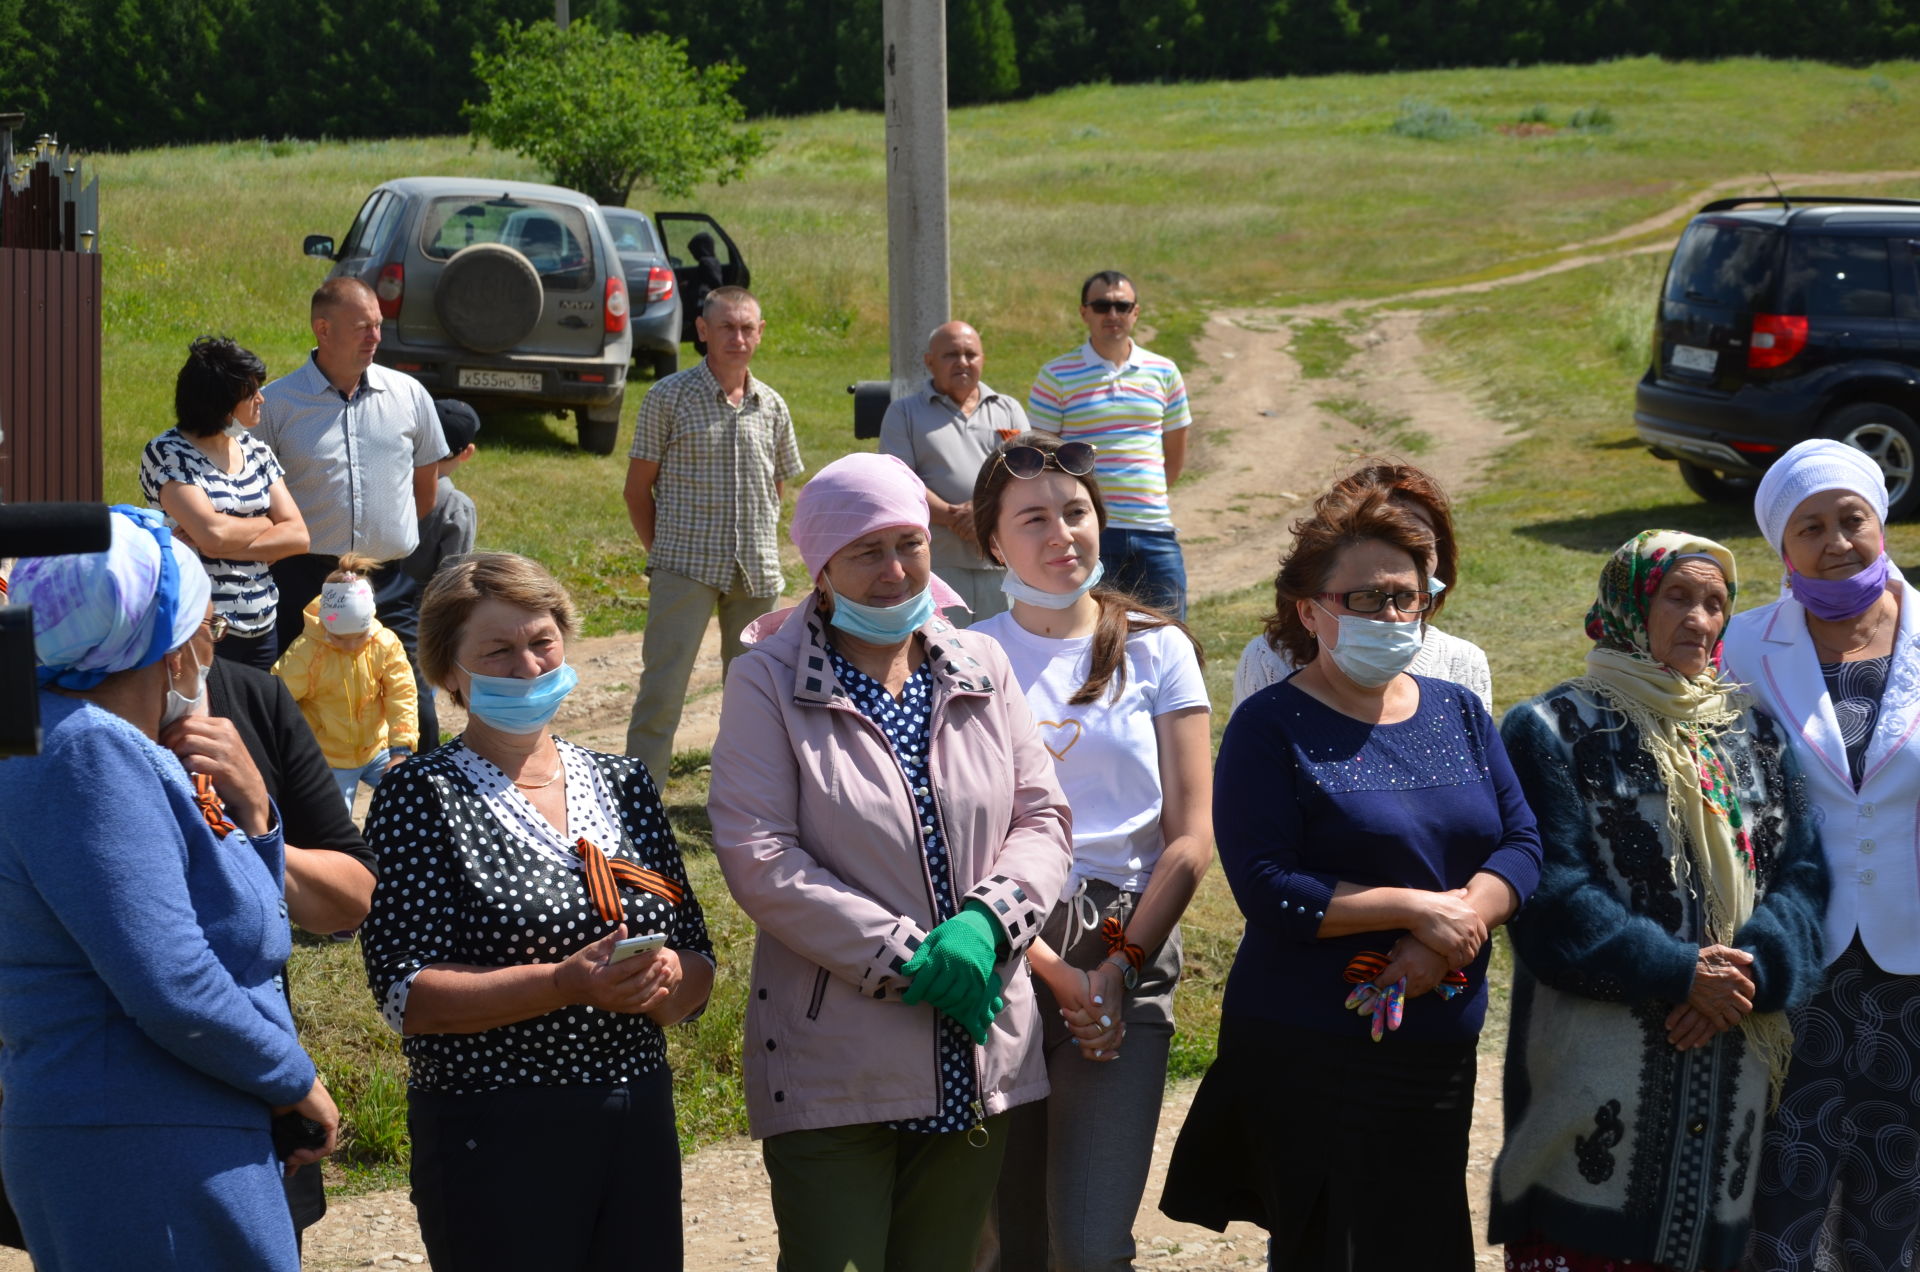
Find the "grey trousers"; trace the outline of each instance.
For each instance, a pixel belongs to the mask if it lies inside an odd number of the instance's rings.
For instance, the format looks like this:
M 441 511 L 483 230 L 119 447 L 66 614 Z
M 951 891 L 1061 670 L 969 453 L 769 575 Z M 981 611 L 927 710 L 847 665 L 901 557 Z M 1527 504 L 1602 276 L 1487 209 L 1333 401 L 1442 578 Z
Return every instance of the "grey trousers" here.
M 1173 1030 L 1170 1000 L 1180 972 L 1181 944 L 1177 927 L 1160 949 L 1153 951 L 1124 1010 L 1127 1030 L 1118 1061 L 1096 1062 L 1082 1059 L 1045 984 L 1035 977 L 1051 1094 L 1046 1100 L 1011 1109 L 1007 1155 L 996 1196 L 993 1231 L 984 1244 L 979 1268 L 1018 1272 L 1133 1269 L 1135 1249 L 1132 1231 L 1149 1173 Z M 1107 956 L 1096 922 L 1091 930 L 1078 926 L 1069 940 L 1069 902 L 1062 902 L 1049 917 L 1041 937 L 1075 967 L 1090 968 Z M 1138 897 L 1096 880 L 1087 882 L 1087 894 L 1102 918 L 1113 913 L 1126 922 Z
M 968 611 L 953 609 L 943 611 L 944 616 L 957 627 L 966 627 L 1009 609 L 1009 599 L 1000 586 L 1005 571 L 997 569 L 975 569 L 961 568 L 936 571 L 963 599 L 969 607 Z
M 650 601 L 642 648 L 643 667 L 627 734 L 626 755 L 640 759 L 660 789 L 666 786 L 674 738 L 683 709 L 691 672 L 710 617 L 718 610 L 722 642 L 723 672 L 744 648 L 739 636 L 746 626 L 775 607 L 778 597 L 755 597 L 744 592 L 745 580 L 735 568 L 735 590 L 722 591 L 683 575 L 657 568 L 650 571 Z

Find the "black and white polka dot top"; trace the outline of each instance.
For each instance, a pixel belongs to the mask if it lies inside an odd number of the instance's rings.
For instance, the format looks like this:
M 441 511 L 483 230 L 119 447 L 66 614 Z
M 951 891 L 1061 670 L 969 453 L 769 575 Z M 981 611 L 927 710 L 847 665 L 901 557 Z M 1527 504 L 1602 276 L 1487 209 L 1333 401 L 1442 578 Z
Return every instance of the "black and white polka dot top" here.
M 400 1030 L 413 976 L 434 963 L 487 967 L 558 962 L 612 929 L 592 907 L 573 841 L 588 837 L 611 858 L 623 857 L 681 884 L 686 896 L 677 906 L 642 888 L 621 888 L 629 935 L 664 931 L 674 949 L 712 959 L 712 946 L 654 783 L 637 760 L 591 752 L 556 738 L 565 773 L 569 834 L 557 833 L 495 766 L 456 741 L 388 774 L 375 794 L 365 836 L 380 858 L 380 880 L 361 939 L 370 987 L 390 1027 Z M 408 1035 L 404 1042 L 411 1089 L 464 1094 L 518 1085 L 619 1083 L 666 1063 L 664 1032 L 649 1018 L 578 1005 L 475 1034 Z

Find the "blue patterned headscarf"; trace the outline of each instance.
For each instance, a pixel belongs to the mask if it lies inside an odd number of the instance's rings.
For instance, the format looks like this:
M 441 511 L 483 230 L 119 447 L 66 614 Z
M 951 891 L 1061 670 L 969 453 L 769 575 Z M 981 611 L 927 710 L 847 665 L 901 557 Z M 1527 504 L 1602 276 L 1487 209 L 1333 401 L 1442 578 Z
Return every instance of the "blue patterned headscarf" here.
M 205 617 L 212 587 L 193 548 L 173 535 L 158 511 L 117 504 L 112 510 L 112 541 L 108 550 L 99 553 L 22 559 L 11 580 L 13 601 L 32 606 L 39 684 L 79 690 L 94 688 L 111 673 L 147 666 L 186 642 Z

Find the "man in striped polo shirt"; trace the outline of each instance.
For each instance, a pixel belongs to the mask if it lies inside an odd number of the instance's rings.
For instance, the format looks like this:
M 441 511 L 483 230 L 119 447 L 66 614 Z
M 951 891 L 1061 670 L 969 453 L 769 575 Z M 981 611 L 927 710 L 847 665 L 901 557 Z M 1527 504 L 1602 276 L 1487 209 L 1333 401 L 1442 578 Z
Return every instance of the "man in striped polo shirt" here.
M 1186 575 L 1166 492 L 1183 470 L 1190 417 L 1184 383 L 1176 364 L 1133 343 L 1132 333 L 1140 312 L 1132 281 L 1116 270 L 1092 274 L 1082 285 L 1080 315 L 1089 333 L 1085 344 L 1041 368 L 1030 393 L 1027 412 L 1034 427 L 1096 446 L 1096 477 L 1109 516 L 1099 544 L 1107 581 L 1146 602 L 1185 618 Z

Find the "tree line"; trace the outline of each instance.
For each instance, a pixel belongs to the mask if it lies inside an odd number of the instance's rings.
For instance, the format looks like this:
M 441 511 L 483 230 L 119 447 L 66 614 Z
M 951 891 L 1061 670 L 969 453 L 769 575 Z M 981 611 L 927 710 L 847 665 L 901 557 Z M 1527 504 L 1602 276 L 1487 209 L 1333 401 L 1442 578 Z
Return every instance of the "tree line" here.
M 1690 60 L 1745 55 L 1851 62 L 1920 55 L 1920 5 L 1911 0 L 1404 0 L 948 0 L 950 98 L 957 104 L 1008 99 L 1083 83 L 1194 80 L 1544 62 L 1578 63 L 1645 53 Z M 234 138 L 393 136 L 464 132 L 462 104 L 482 98 L 473 51 L 492 46 L 501 21 L 530 22 L 553 16 L 548 0 L 0 0 L 0 110 L 25 109 L 30 132 L 49 131 L 89 148 L 108 149 Z M 571 10 L 609 30 L 658 31 L 683 40 L 695 66 L 730 61 L 745 69 L 732 91 L 751 116 L 788 115 L 835 108 L 875 109 L 882 104 L 881 0 L 573 0 Z

